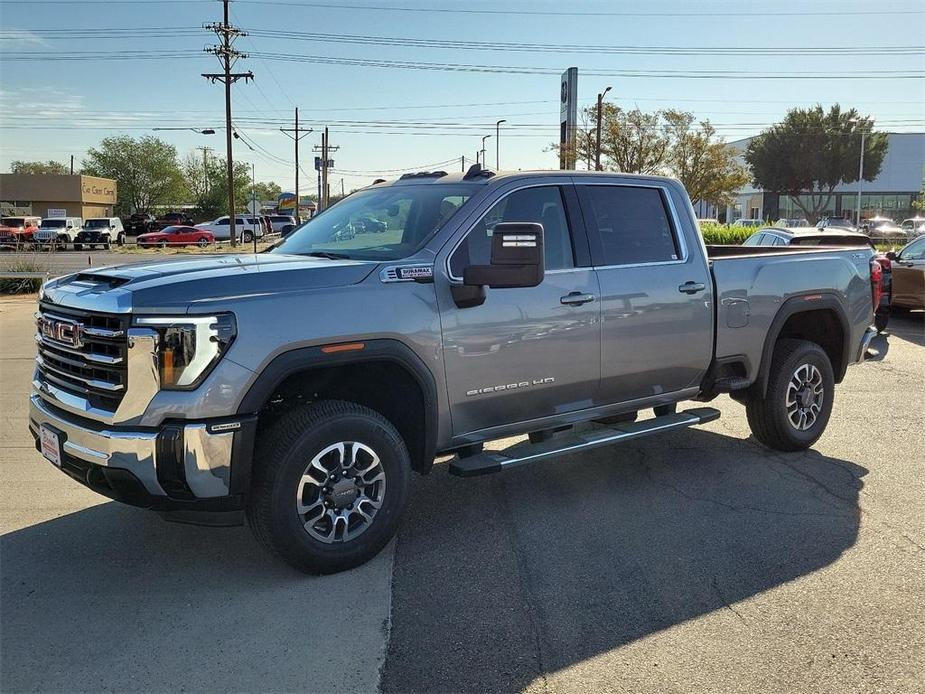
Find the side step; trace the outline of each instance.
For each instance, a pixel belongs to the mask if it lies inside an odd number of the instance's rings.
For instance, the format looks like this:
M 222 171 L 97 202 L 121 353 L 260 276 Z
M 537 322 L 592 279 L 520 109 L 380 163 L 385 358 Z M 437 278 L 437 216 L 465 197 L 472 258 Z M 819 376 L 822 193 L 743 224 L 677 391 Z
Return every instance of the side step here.
M 501 451 L 488 451 L 463 459 L 456 457 L 450 461 L 449 473 L 457 476 L 468 477 L 489 474 L 553 457 L 612 444 L 657 433 L 701 424 L 718 419 L 721 413 L 712 407 L 690 409 L 679 413 L 663 415 L 646 421 L 618 424 L 605 428 L 582 432 L 534 444 L 522 442 Z

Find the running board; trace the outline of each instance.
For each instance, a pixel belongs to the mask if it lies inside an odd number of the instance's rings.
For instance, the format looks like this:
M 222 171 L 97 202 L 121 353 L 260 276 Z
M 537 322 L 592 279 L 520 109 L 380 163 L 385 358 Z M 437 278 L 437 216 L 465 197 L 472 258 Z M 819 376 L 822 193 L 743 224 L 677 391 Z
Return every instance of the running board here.
M 522 442 L 501 451 L 486 451 L 480 454 L 461 459 L 457 456 L 450 461 L 449 473 L 457 476 L 468 477 L 489 474 L 561 455 L 587 450 L 657 433 L 701 424 L 718 419 L 721 413 L 713 408 L 692 408 L 679 413 L 665 415 L 639 422 L 625 423 L 586 431 L 534 444 Z

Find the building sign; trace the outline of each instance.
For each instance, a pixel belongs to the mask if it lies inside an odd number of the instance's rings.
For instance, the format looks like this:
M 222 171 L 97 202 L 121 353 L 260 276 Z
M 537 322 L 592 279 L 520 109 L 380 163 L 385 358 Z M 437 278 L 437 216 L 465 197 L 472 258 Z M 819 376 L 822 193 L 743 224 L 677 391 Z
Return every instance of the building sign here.
M 562 74 L 560 82 L 560 169 L 575 169 L 577 152 L 576 151 L 577 119 L 577 89 L 578 71 L 577 67 L 570 67 Z
M 81 185 L 82 201 L 85 203 L 101 203 L 111 205 L 115 204 L 117 200 L 116 189 L 116 183 L 114 180 L 89 176 L 81 176 Z
M 67 210 L 63 208 L 48 208 L 47 213 L 47 217 L 51 218 L 60 217 L 67 217 Z
M 296 197 L 294 193 L 282 193 L 278 196 L 277 209 L 280 214 L 295 214 L 296 210 Z

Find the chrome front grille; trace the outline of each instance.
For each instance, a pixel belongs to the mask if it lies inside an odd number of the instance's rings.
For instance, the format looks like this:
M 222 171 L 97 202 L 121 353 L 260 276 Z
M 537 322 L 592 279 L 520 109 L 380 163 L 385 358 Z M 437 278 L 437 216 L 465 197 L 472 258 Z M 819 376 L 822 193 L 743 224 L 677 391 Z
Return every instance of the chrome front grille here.
M 57 388 L 86 399 L 93 407 L 113 412 L 117 409 L 128 387 L 128 317 L 116 316 L 41 304 L 37 315 L 37 329 L 35 337 L 38 346 L 37 365 L 41 378 Z

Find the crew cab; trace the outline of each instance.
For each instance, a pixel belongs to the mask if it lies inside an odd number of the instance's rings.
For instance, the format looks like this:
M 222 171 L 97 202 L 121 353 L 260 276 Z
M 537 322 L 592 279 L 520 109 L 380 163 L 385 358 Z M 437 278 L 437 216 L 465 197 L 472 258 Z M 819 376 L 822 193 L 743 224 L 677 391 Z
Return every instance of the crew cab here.
M 464 477 L 503 472 L 513 467 L 704 423 L 721 414 L 705 404 L 726 391 L 744 406 L 754 437 L 776 451 L 803 451 L 824 433 L 845 371 L 867 353 L 878 286 L 871 247 L 705 247 L 686 191 L 676 179 L 568 171 L 495 174 L 475 166 L 464 174 L 423 173 L 377 183 L 345 198 L 262 254 L 213 256 L 87 270 L 47 282 L 39 295 L 38 352 L 28 421 L 39 451 L 65 474 L 108 497 L 158 511 L 173 520 L 214 524 L 248 523 L 272 553 L 305 572 L 332 573 L 362 564 L 380 551 L 394 534 L 409 497 L 411 473 L 429 473 L 437 455 L 452 456 L 439 470 Z M 387 231 L 340 238 L 336 232 L 370 216 L 387 222 Z M 529 440 L 495 452 L 481 449 L 483 442 L 527 433 Z M 699 401 L 682 412 L 679 402 Z

